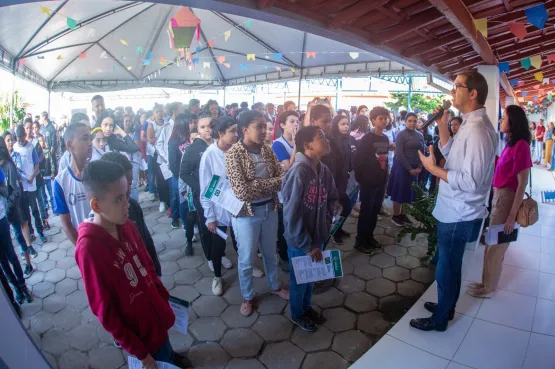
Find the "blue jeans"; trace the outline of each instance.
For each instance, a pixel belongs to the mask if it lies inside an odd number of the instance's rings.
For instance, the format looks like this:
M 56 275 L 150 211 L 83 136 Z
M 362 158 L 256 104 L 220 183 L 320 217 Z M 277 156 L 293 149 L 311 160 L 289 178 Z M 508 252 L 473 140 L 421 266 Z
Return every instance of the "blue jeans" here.
M 44 190 L 44 184 L 41 186 L 37 187 L 36 196 L 37 201 L 40 214 L 41 217 L 43 222 L 48 218 L 48 213 L 45 204 L 48 204 L 47 203 L 44 199 L 42 193 Z
M 555 150 L 553 150 L 553 152 L 551 160 L 551 165 L 550 169 L 553 170 L 555 170 Z
M 28 247 L 22 231 L 21 223 L 15 222 L 17 223 L 10 223 L 14 232 L 16 240 L 17 240 L 21 247 L 23 253 L 27 253 L 28 251 Z
M 174 360 L 174 351 L 172 347 L 170 342 L 169 337 L 168 337 L 162 346 L 155 352 L 151 354 L 152 356 L 156 361 L 165 362 L 172 364 L 173 364 Z
M 308 310 L 312 308 L 312 299 L 313 283 L 297 284 L 293 266 L 291 260 L 293 257 L 306 256 L 306 253 L 299 249 L 288 245 L 288 253 L 290 266 L 290 300 L 289 300 L 291 315 L 291 319 L 298 319 Z
M 253 263 L 252 261 L 258 248 L 262 254 L 264 266 L 268 282 L 272 290 L 280 290 L 280 285 L 277 274 L 276 249 L 278 222 L 278 213 L 273 208 L 274 204 L 271 202 L 261 206 L 253 206 L 254 216 L 236 217 L 232 217 L 232 224 L 238 244 L 238 269 L 241 293 L 244 299 L 249 301 L 253 299 L 255 294 L 252 281 Z
M 53 202 L 52 183 L 51 185 L 52 180 L 49 178 L 44 178 L 44 183 L 42 187 L 41 185 L 41 194 L 43 198 L 44 203 L 47 204 L 49 199 L 50 204 L 50 208 L 53 209 Z M 48 196 L 47 198 L 47 194 L 48 192 Z
M 25 286 L 25 281 L 22 269 L 14 248 L 11 238 L 7 217 L 0 219 L 0 265 L 7 279 L 15 289 Z
M 471 241 L 473 235 L 482 223 L 482 219 L 476 219 L 476 220 L 453 223 L 443 223 L 438 220 L 437 228 L 439 260 L 436 269 L 436 277 L 438 292 L 438 304 L 435 312 L 431 318 L 434 323 L 439 324 L 447 323 L 449 312 L 454 311 L 459 297 L 462 277 L 462 262 L 466 243 Z
M 147 176 L 149 193 L 154 194 L 158 191 L 157 190 L 155 182 L 156 177 L 155 173 L 155 166 L 157 166 L 156 160 L 152 156 L 148 155 L 147 156 Z
M 131 188 L 131 192 L 130 197 L 139 202 L 138 183 L 139 176 L 140 170 L 140 164 L 135 162 L 132 162 L 133 170 L 132 169 L 133 174 L 133 178 Z
M 179 186 L 178 184 L 179 178 L 174 175 L 171 179 L 170 194 L 171 215 L 173 220 L 177 220 L 180 218 L 181 212 L 180 204 L 179 199 Z M 185 219 L 181 215 L 182 223 L 185 224 Z

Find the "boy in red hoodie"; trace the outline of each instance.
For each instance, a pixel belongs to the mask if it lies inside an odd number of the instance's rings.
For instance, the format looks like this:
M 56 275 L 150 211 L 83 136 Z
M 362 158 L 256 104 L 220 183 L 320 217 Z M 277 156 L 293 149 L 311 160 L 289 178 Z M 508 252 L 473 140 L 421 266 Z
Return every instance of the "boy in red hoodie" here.
M 128 353 L 136 357 L 142 362 L 143 368 L 157 368 L 156 361 L 166 362 L 174 364 L 174 353 L 169 340 L 168 331 L 174 324 L 175 316 L 168 302 L 169 293 L 156 275 L 155 268 L 136 227 L 128 217 L 127 181 L 123 167 L 115 163 L 100 160 L 89 163 L 83 174 L 83 183 L 94 214 L 94 220 L 80 223 L 75 254 L 77 264 L 81 272 L 91 310 L 95 314 L 106 331 L 110 333 Z

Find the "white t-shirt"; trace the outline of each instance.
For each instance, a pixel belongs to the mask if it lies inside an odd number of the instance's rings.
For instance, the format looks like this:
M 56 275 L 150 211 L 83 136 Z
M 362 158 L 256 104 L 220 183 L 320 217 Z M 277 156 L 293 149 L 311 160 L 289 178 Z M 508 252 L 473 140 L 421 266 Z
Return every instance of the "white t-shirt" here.
M 156 122 L 152 121 L 148 121 L 148 124 L 152 126 L 154 130 L 156 140 L 157 138 L 157 141 L 164 127 L 165 127 L 166 123 L 159 125 Z M 147 147 L 146 151 L 147 155 L 154 156 L 155 154 L 155 148 L 153 144 L 152 146 L 148 140 L 147 141 Z
M 14 143 L 13 147 L 14 151 L 18 153 L 21 159 L 20 162 L 15 161 L 20 173 L 22 178 L 23 190 L 27 192 L 32 192 L 37 190 L 36 181 L 36 176 L 31 184 L 26 180 L 31 177 L 34 171 L 34 166 L 40 162 L 40 160 L 32 143 L 27 141 L 25 145 L 21 146 L 18 142 Z
M 60 214 L 70 214 L 71 221 L 74 228 L 78 230 L 79 224 L 89 218 L 91 212 L 90 203 L 85 193 L 84 186 L 81 180 L 75 177 L 69 166 L 58 174 L 55 179 L 53 184 L 54 200 L 54 212 Z

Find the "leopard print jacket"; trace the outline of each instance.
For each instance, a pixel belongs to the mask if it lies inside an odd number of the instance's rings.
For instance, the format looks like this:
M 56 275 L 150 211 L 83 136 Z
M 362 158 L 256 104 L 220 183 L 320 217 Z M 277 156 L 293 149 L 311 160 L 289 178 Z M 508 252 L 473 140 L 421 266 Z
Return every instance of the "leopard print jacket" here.
M 268 145 L 263 145 L 261 149 L 262 156 L 267 166 L 270 178 L 266 179 L 255 179 L 255 166 L 241 140 L 229 149 L 225 156 L 226 160 L 227 175 L 234 193 L 238 199 L 245 202 L 237 217 L 254 216 L 252 206 L 252 202 L 265 197 L 273 196 L 274 210 L 278 210 L 279 202 L 277 197 L 277 193 L 281 188 L 283 173 L 283 169 L 272 149 Z

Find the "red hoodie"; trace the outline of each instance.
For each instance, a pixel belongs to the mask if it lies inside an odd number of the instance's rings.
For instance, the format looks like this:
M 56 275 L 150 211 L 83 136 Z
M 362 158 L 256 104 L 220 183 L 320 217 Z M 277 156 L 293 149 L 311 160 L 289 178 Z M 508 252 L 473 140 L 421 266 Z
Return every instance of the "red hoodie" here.
M 79 225 L 75 257 L 78 266 L 81 272 L 91 311 L 97 316 L 104 329 L 112 335 L 128 353 L 142 360 L 149 354 L 156 352 L 164 343 L 168 336 L 168 331 L 174 324 L 175 316 L 168 302 L 169 293 L 156 275 L 155 268 L 138 231 L 129 218 L 124 225 L 118 226 L 119 242 L 103 228 L 93 223 L 84 222 Z

